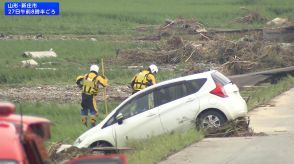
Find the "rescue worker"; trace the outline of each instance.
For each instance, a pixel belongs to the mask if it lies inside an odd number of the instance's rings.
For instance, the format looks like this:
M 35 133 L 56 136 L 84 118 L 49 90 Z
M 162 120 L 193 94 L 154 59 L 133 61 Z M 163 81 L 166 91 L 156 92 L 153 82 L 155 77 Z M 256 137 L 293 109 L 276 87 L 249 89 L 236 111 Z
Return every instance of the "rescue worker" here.
M 151 64 L 148 69 L 145 69 L 141 71 L 133 77 L 131 84 L 131 86 L 133 90 L 132 94 L 133 94 L 149 86 L 156 84 L 156 81 L 155 76 L 158 72 L 158 69 L 156 65 L 152 64 Z
M 106 87 L 108 84 L 108 80 L 106 77 L 98 75 L 99 70 L 99 66 L 97 65 L 91 65 L 90 70 L 90 72 L 82 76 L 78 76 L 76 80 L 76 84 L 82 89 L 82 97 L 81 108 L 82 106 L 81 113 L 81 119 L 82 123 L 88 126 L 87 122 L 88 114 L 89 111 L 90 115 L 90 119 L 91 127 L 94 127 L 96 124 L 96 118 L 98 115 L 98 111 L 96 103 L 96 98 L 98 91 L 99 85 Z

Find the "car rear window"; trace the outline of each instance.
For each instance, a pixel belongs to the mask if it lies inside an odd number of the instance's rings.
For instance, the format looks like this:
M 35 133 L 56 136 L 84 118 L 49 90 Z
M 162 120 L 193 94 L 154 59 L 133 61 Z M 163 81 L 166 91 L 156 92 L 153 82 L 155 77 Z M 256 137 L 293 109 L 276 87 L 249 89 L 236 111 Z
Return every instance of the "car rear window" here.
M 188 95 L 198 92 L 199 90 L 204 84 L 207 80 L 206 78 L 201 78 L 203 79 L 197 79 L 186 81 L 185 85 L 187 89 L 187 95 Z
M 215 82 L 215 83 L 219 83 L 223 86 L 227 85 L 228 84 L 232 82 L 225 76 L 219 72 L 214 72 L 213 74 L 212 72 L 212 77 Z
M 178 84 L 174 84 L 159 88 L 160 89 L 155 90 L 154 95 L 154 101 L 155 107 L 172 101 L 180 98 L 186 95 L 187 91 L 183 83 L 176 83 Z
M 155 107 L 159 106 L 164 104 L 181 98 L 195 93 L 201 88 L 206 81 L 207 79 L 205 78 L 201 78 L 203 79 L 197 79 L 186 81 L 184 81 L 173 84 L 163 87 L 157 89 L 154 93 L 154 103 Z

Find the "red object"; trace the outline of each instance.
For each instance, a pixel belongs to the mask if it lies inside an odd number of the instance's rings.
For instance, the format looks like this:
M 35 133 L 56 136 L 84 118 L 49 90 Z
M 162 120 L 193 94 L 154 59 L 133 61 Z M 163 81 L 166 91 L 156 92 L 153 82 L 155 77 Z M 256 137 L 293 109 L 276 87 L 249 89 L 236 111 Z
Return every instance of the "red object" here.
M 50 121 L 44 118 L 39 117 L 27 116 L 23 116 L 22 119 L 23 125 L 22 123 L 23 131 L 26 132 L 32 132 L 40 136 L 41 138 L 41 139 L 45 140 L 49 139 L 51 135 L 50 132 Z M 6 117 L 4 117 L 0 116 L 0 121 L 4 121 L 14 123 L 18 130 L 19 132 L 21 125 L 21 117 L 22 116 L 13 114 Z
M 1 121 L 0 124 L 0 133 L 1 137 L 0 144 L 1 145 L 0 162 L 0 164 L 2 160 L 6 160 L 17 161 L 20 163 L 23 162 L 28 163 L 24 154 L 21 150 L 23 149 L 20 140 L 20 138 L 13 124 Z
M 15 105 L 10 103 L 6 103 L 2 102 L 4 103 L 0 103 L 0 116 L 7 116 L 15 112 Z
M 216 84 L 216 88 L 211 91 L 210 92 L 210 93 L 223 98 L 228 97 L 225 91 L 223 86 L 219 83 L 214 83 Z
M 44 141 L 50 138 L 50 121 L 46 119 L 38 117 L 26 116 L 21 117 L 21 116 L 13 114 L 15 110 L 15 106 L 13 104 L 5 103 L 0 103 L 0 137 L 1 135 L 0 144 L 0 162 L 14 162 L 26 164 L 35 164 L 42 163 L 46 160 L 48 160 L 48 156 L 47 151 L 44 145 Z

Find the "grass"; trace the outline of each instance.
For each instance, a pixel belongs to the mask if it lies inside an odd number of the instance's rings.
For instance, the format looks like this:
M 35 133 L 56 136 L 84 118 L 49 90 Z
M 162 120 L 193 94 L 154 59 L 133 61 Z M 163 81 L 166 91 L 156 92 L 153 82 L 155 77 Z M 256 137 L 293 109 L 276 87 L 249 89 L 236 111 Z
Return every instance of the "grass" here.
M 91 64 L 97 63 L 100 64 L 101 58 L 104 58 L 105 68 L 105 73 L 110 81 L 110 84 L 118 83 L 119 84 L 128 84 L 138 70 L 133 70 L 127 69 L 127 66 L 115 64 L 107 64 L 116 59 L 116 49 L 141 48 L 153 46 L 153 43 L 137 43 L 102 41 L 103 40 L 95 42 L 86 40 L 72 41 L 53 40 L 35 41 L 24 40 L 22 41 L 14 41 L 11 40 L 7 41 L 0 41 L 0 45 L 1 49 L 0 54 L 0 84 L 12 85 L 17 84 L 28 84 L 32 85 L 37 84 L 75 84 L 75 78 L 79 75 L 87 73 Z M 28 51 L 40 51 L 49 50 L 51 47 L 57 53 L 58 57 L 54 58 L 35 59 L 39 64 L 39 68 L 56 68 L 58 71 L 48 70 L 37 70 L 34 68 L 22 68 L 20 61 L 31 59 L 22 57 L 23 52 Z M 161 81 L 175 76 L 174 72 L 167 71 L 158 73 L 158 80 Z M 53 64 L 49 64 L 49 62 L 53 62 Z M 146 65 L 150 63 L 146 63 Z
M 258 11 L 261 15 L 270 19 L 277 17 L 287 17 L 292 21 L 294 18 L 294 2 L 291 0 L 283 0 L 279 1 L 273 0 L 208 0 L 204 1 L 200 0 L 150 0 L 146 1 L 130 0 L 86 0 L 82 1 L 78 0 L 49 0 L 52 1 L 60 1 L 61 15 L 52 17 L 42 17 L 38 16 L 30 17 L 8 16 L 0 15 L 1 24 L 0 29 L 1 33 L 14 34 L 42 33 L 49 34 L 87 34 L 108 35 L 112 34 L 121 35 L 132 35 L 136 34 L 133 29 L 139 26 L 146 25 L 162 24 L 166 18 L 174 19 L 179 17 L 188 18 L 193 18 L 198 20 L 202 23 L 209 27 L 218 27 L 241 28 L 240 24 L 232 24 L 231 20 L 244 14 L 240 7 L 245 7 L 249 9 Z M 256 22 L 251 25 L 245 25 L 245 27 L 260 27 L 264 25 L 264 22 Z M 3 13 L 3 3 L 0 3 L 0 13 Z
M 268 103 L 272 98 L 294 87 L 294 77 L 290 76 L 288 77 L 283 79 L 276 84 L 271 85 L 267 85 L 263 87 L 251 89 L 252 90 L 246 90 L 241 92 L 242 95 L 248 97 L 250 97 L 248 103 L 247 103 L 249 111 L 253 109 L 259 105 Z
M 17 105 L 17 111 L 19 114 L 21 106 L 24 115 L 30 115 L 44 117 L 48 119 L 52 122 L 52 126 L 51 130 L 52 136 L 51 140 L 48 142 L 55 142 L 62 141 L 69 144 L 73 142 L 79 135 L 88 129 L 81 123 L 80 116 L 80 110 L 81 108 L 79 104 L 65 104 L 43 103 L 22 103 Z M 106 117 L 103 102 L 98 104 L 99 115 L 96 122 L 99 122 Z M 114 109 L 114 107 L 118 105 L 118 102 L 113 102 L 108 104 L 109 112 Z
M 75 79 L 78 75 L 87 73 L 91 64 L 96 63 L 100 63 L 101 58 L 108 60 L 115 58 L 115 52 L 117 48 L 121 49 L 151 46 L 144 43 L 140 44 L 126 43 L 115 42 L 99 41 L 95 42 L 82 40 L 78 41 L 63 41 L 59 40 L 39 41 L 27 41 L 0 41 L 0 45 L 1 49 L 0 54 L 0 84 L 45 84 L 68 83 L 74 83 Z M 27 60 L 28 58 L 21 57 L 24 51 L 38 51 L 49 50 L 51 47 L 56 52 L 58 56 L 57 58 L 38 59 L 35 60 L 40 64 L 39 67 L 50 67 L 57 68 L 57 71 L 47 70 L 37 70 L 33 68 L 22 68 L 20 62 L 23 60 Z M 115 81 L 119 83 L 126 83 L 130 81 L 136 70 L 121 69 L 124 67 L 120 65 L 108 65 L 106 61 L 105 66 L 105 72 L 111 83 Z M 48 62 L 52 62 L 55 64 L 48 64 Z
M 200 140 L 205 136 L 200 132 L 195 131 L 195 129 L 190 129 L 190 130 L 183 132 L 175 132 L 171 134 L 166 134 L 159 136 L 153 137 L 149 139 L 141 141 L 134 141 L 130 143 L 130 146 L 135 149 L 135 150 L 136 151 L 127 153 L 127 157 L 128 161 L 129 164 L 138 164 L 136 163 L 144 164 L 148 164 L 155 163 L 161 160 L 169 155 L 178 151 L 191 144 Z

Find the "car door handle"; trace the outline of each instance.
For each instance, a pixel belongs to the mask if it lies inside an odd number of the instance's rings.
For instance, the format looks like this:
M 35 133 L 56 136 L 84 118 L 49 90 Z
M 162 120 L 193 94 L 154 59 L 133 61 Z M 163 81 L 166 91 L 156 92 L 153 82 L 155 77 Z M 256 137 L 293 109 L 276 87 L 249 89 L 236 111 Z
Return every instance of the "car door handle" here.
M 151 117 L 157 115 L 153 113 L 149 113 L 148 112 L 147 117 Z
M 192 98 L 190 98 L 186 100 L 186 104 L 188 102 L 191 102 L 195 100 Z

